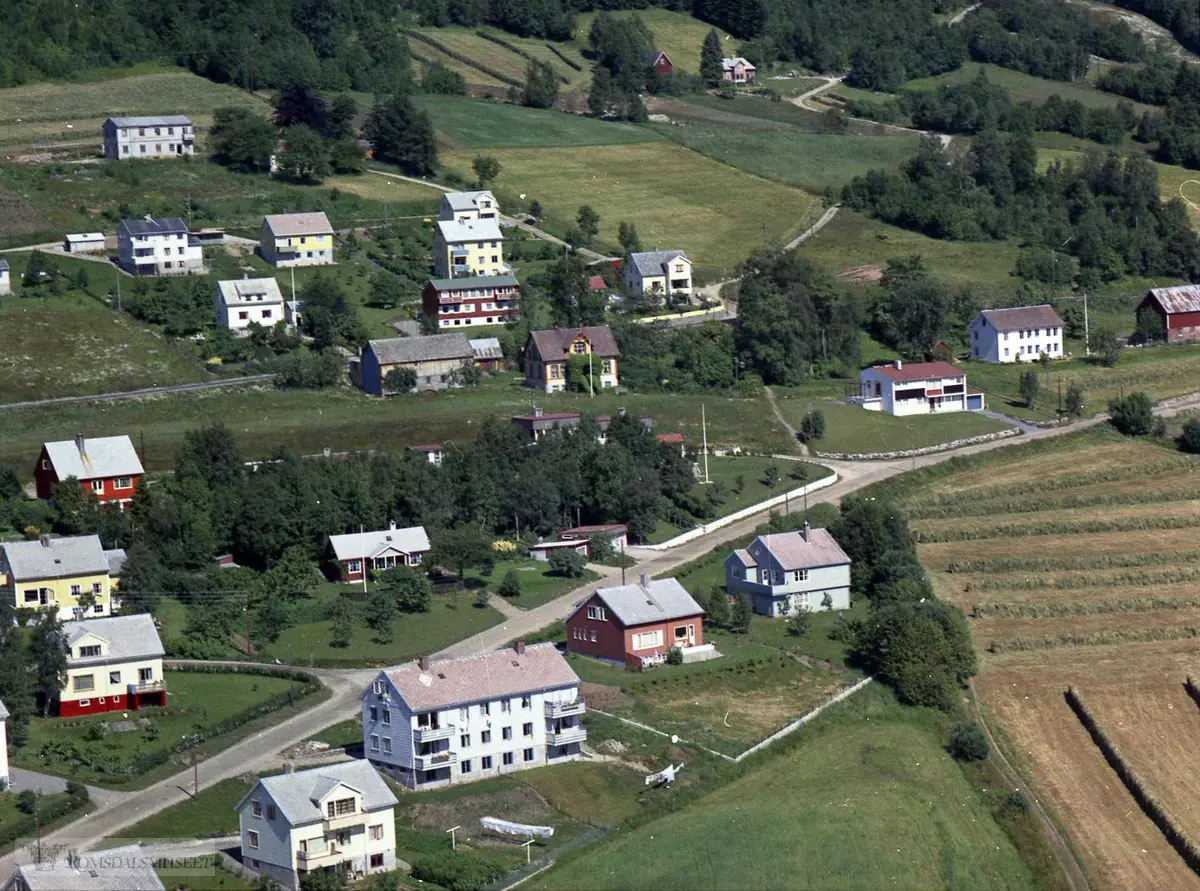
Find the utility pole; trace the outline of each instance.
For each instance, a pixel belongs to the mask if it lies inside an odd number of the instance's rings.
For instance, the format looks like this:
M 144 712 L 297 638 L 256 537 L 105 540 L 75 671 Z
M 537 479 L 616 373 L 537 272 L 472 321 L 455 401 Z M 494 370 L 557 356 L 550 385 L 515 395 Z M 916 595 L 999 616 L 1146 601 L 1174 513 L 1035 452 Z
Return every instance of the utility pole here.
M 117 296 L 118 312 L 121 311 L 121 278 L 120 269 L 116 268 L 116 292 Z
M 198 753 L 193 752 L 192 758 L 193 764 L 193 797 L 194 799 L 198 797 L 199 790 L 198 771 L 198 764 L 199 758 Z
M 1063 413 L 1062 386 L 1063 378 L 1061 374 L 1059 374 L 1058 379 L 1058 413 L 1060 417 Z
M 362 562 L 361 566 L 363 590 L 364 596 L 367 592 L 367 569 L 365 557 L 365 532 L 362 524 L 360 524 L 360 547 Z
M 1084 305 L 1085 339 L 1085 355 L 1090 357 L 1090 335 L 1089 328 L 1088 305 L 1088 296 L 1085 290 L 1083 295 Z
M 244 595 L 244 630 L 247 657 L 252 655 L 252 648 L 250 632 L 249 597 L 248 592 Z
M 622 535 L 621 546 L 621 582 L 623 588 L 626 584 L 625 565 L 625 539 Z
M 708 452 L 706 430 L 706 414 L 704 405 L 702 402 L 702 447 L 704 466 L 704 482 L 706 485 L 710 483 L 709 475 Z
M 593 354 L 589 348 L 588 357 L 588 365 L 589 363 L 588 378 L 590 397 L 594 399 L 595 394 L 594 390 L 593 373 Z

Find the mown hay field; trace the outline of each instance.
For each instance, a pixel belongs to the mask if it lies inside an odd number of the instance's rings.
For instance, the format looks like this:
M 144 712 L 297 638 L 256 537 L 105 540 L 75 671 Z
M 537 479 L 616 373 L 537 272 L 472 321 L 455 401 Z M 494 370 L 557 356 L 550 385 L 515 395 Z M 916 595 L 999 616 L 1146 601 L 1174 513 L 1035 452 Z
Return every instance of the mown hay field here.
M 653 35 L 655 48 L 666 53 L 677 71 L 694 74 L 698 73 L 700 51 L 705 37 L 712 26 L 689 15 L 668 10 L 651 8 L 627 12 L 621 11 L 610 13 L 617 16 L 637 15 L 647 26 Z M 576 19 L 576 26 L 572 42 L 581 50 L 587 48 L 589 32 L 597 13 L 580 14 Z M 725 55 L 736 55 L 736 40 L 718 28 Z

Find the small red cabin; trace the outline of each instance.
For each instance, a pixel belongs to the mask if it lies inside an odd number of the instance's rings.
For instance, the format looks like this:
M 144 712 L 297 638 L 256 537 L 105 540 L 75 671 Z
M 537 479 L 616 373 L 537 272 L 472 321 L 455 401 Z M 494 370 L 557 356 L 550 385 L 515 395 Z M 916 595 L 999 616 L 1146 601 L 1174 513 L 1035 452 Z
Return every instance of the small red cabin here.
M 645 66 L 652 69 L 659 75 L 669 75 L 673 73 L 674 68 L 673 64 L 665 52 L 655 50 L 646 53 L 643 57 Z
M 1135 311 L 1139 322 L 1145 314 L 1153 314 L 1158 316 L 1164 338 L 1169 343 L 1173 343 L 1200 340 L 1200 285 L 1186 285 L 1174 287 L 1150 289 Z
M 86 439 L 80 433 L 74 440 L 44 443 L 34 473 L 37 497 L 50 500 L 56 486 L 65 479 L 74 477 L 85 490 L 92 492 L 100 503 L 125 504 L 133 499 L 145 470 L 128 435 Z

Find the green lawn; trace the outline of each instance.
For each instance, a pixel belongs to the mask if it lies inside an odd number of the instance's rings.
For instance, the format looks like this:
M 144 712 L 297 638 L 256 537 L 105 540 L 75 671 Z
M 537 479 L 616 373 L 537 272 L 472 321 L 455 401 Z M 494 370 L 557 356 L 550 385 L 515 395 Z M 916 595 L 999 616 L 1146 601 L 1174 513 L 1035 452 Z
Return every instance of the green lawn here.
M 36 836 L 37 828 L 36 818 L 32 815 L 27 814 L 17 808 L 18 791 L 0 792 L 0 834 L 4 834 L 17 828 L 22 825 L 28 825 L 28 830 L 23 837 L 16 841 L 23 842 Z M 64 804 L 70 799 L 66 793 L 52 793 L 39 796 L 41 812 L 43 816 L 55 808 Z M 68 821 L 77 819 L 87 813 L 92 805 L 88 805 L 83 808 L 70 811 L 59 819 L 42 823 L 41 828 L 44 831 Z M 16 842 L 0 845 L 0 853 L 8 852 L 16 847 Z
M 248 879 L 235 875 L 225 867 L 223 861 L 213 857 L 208 868 L 183 869 L 171 866 L 157 867 L 156 872 L 168 891 L 252 891 L 259 886 Z
M 825 434 L 814 446 L 819 453 L 857 453 L 895 451 L 925 447 L 1003 430 L 1011 426 L 974 412 L 897 417 L 881 412 L 868 411 L 859 406 L 839 403 L 822 403 L 815 406 L 824 413 L 826 424 Z M 778 391 L 780 408 L 793 424 L 797 426 L 807 411 L 808 402 L 805 398 L 789 399 L 786 391 Z M 967 374 L 972 386 L 981 386 Z M 990 406 L 998 411 L 1005 411 L 1003 406 Z
M 585 569 L 583 577 L 575 579 L 557 575 L 550 570 L 547 562 L 526 558 L 498 561 L 492 572 L 486 578 L 477 570 L 467 571 L 467 583 L 470 588 L 486 586 L 493 597 L 499 597 L 498 590 L 508 571 L 514 570 L 521 583 L 521 594 L 517 597 L 509 599 L 509 603 L 518 608 L 528 610 L 560 597 L 574 589 L 598 579 L 599 575 L 590 569 Z
M 653 35 L 655 48 L 666 53 L 677 70 L 693 74 L 698 73 L 700 50 L 705 37 L 712 26 L 693 17 L 682 13 L 661 9 L 637 9 L 633 12 L 613 12 L 617 17 L 635 14 L 641 18 Z M 597 13 L 584 13 L 577 16 L 573 42 L 581 48 L 587 48 L 587 37 Z M 727 55 L 735 54 L 736 41 L 724 32 L 717 28 Z
M 426 35 L 452 50 L 466 56 L 485 67 L 523 83 L 530 60 L 497 43 L 479 36 L 473 27 L 420 28 L 417 35 Z M 559 50 L 582 67 L 583 71 L 577 71 L 548 49 L 546 41 L 521 37 L 493 28 L 483 30 L 522 50 L 548 66 L 567 82 L 560 82 L 560 91 L 586 91 L 590 84 L 590 62 L 584 58 L 572 43 L 555 44 Z M 477 81 L 472 74 L 482 74 L 479 82 L 496 79 L 474 67 L 452 57 L 448 57 L 451 61 L 449 66 L 462 73 L 469 83 Z M 429 51 L 442 55 L 436 48 L 420 40 L 419 36 L 410 41 L 410 47 L 419 55 L 430 59 Z
M 286 693 L 294 684 L 286 678 L 244 674 L 215 674 L 167 671 L 168 706 L 164 709 L 151 708 L 129 713 L 128 720 L 120 712 L 81 718 L 34 718 L 31 723 L 28 746 L 14 752 L 13 764 L 31 769 L 70 776 L 81 781 L 106 786 L 139 787 L 180 770 L 186 762 L 182 759 L 139 770 L 135 760 L 138 755 L 152 756 L 166 749 L 182 738 Z M 203 756 L 206 752 L 225 747 L 268 721 L 279 721 L 278 711 L 189 750 Z M 151 725 L 126 732 L 108 731 L 100 740 L 87 739 L 88 730 L 105 722 L 148 719 Z
M 818 133 L 837 133 L 838 126 L 834 116 L 807 110 L 787 101 L 774 101 L 762 96 L 748 93 L 735 93 L 732 97 L 700 93 L 677 97 L 655 97 L 653 110 L 665 112 L 671 119 L 689 125 L 722 121 L 741 126 L 759 128 L 769 124 L 784 125 Z
M 332 725 L 310 736 L 307 741 L 323 742 L 333 748 L 347 746 L 362 745 L 362 724 L 361 719 L 353 718 Z
M 207 838 L 239 834 L 239 820 L 234 808 L 253 785 L 255 779 L 246 775 L 232 779 L 227 779 L 211 785 L 204 785 L 202 777 L 200 794 L 194 798 L 174 805 L 146 818 L 104 841 L 106 846 L 115 846 L 119 844 L 154 839 L 178 839 Z
M 765 757 L 740 778 L 633 832 L 615 834 L 576 856 L 564 857 L 555 868 L 527 883 L 539 889 L 715 888 L 928 889 L 986 888 L 1027 889 L 1035 884 L 1022 858 L 989 811 L 987 798 L 944 752 L 946 718 L 935 712 L 900 708 L 884 688 L 872 686 L 829 711 L 827 716 L 798 732 L 776 752 Z
M 1127 101 L 1116 95 L 1104 92 L 1084 84 L 1069 83 L 1044 79 L 994 65 L 969 62 L 954 71 L 934 77 L 911 80 L 905 84 L 905 89 L 915 90 L 934 89 L 944 84 L 964 84 L 973 81 L 980 69 L 984 70 L 990 83 L 1006 88 L 1014 100 L 1043 104 L 1051 95 L 1058 94 L 1063 100 L 1076 100 L 1088 107 L 1112 106 L 1121 101 Z M 1131 103 L 1139 116 L 1151 107 L 1140 103 Z

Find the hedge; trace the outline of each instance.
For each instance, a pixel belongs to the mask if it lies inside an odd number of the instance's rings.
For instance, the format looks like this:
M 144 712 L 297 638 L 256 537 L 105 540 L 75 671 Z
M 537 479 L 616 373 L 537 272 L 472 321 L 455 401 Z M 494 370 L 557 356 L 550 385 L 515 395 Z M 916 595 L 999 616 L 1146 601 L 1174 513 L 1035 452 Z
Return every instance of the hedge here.
M 996 638 L 987 646 L 990 652 L 995 653 L 1049 649 L 1064 647 L 1091 646 L 1130 643 L 1141 643 L 1200 638 L 1200 626 L 1178 626 L 1163 628 L 1148 628 L 1090 632 L 1085 634 L 1066 633 L 1039 637 Z
M 77 784 L 74 792 L 60 799 L 47 801 L 43 798 L 43 803 L 40 807 L 40 825 L 42 830 L 48 829 L 48 825 L 86 806 L 90 800 L 86 787 L 81 784 Z M 38 831 L 39 819 L 32 815 L 23 815 L 19 819 L 0 828 L 0 850 L 20 839 L 33 837 Z
M 556 71 L 541 60 L 538 59 L 527 51 L 508 41 L 482 30 L 476 30 L 476 35 L 484 39 L 499 45 L 508 50 L 535 64 L 541 64 L 550 69 L 561 82 L 565 84 L 569 82 L 569 78 Z
M 550 51 L 575 71 L 580 72 L 584 70 L 583 66 L 568 57 L 552 44 L 548 43 L 544 45 Z
M 457 52 L 441 42 L 427 35 L 414 30 L 409 30 L 408 36 L 431 46 L 451 57 L 504 83 L 519 88 L 524 86 L 521 82 L 499 71 L 477 61 L 462 53 Z
M 1066 693 L 1066 700 L 1103 754 L 1147 816 L 1160 830 L 1167 840 L 1194 871 L 1200 874 L 1200 847 L 1177 823 L 1161 801 L 1156 797 L 1089 710 L 1076 687 L 1071 684 Z M 1189 676 L 1188 685 L 1193 682 Z

